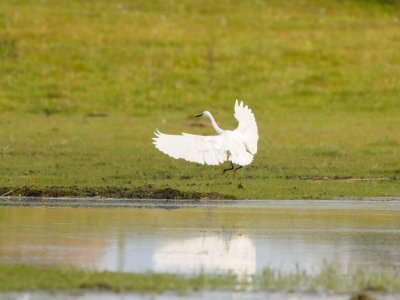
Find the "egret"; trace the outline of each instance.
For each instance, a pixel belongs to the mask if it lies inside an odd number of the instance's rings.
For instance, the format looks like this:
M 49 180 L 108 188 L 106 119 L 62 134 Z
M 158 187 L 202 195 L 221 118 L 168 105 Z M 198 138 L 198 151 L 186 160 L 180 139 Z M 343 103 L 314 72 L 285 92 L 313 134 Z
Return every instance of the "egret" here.
M 237 170 L 251 163 L 257 151 L 258 135 L 258 130 L 255 118 L 251 109 L 241 101 L 236 100 L 234 108 L 234 116 L 238 122 L 238 127 L 233 130 L 224 130 L 219 127 L 212 115 L 209 111 L 205 111 L 195 117 L 205 117 L 209 119 L 213 128 L 218 134 L 211 136 L 206 136 L 184 133 L 177 135 L 164 134 L 157 130 L 153 139 L 153 143 L 157 149 L 175 159 L 183 159 L 190 162 L 211 165 L 218 165 L 227 161 L 231 161 L 231 166 L 223 170 L 223 174 L 228 171 L 233 170 L 233 176 Z

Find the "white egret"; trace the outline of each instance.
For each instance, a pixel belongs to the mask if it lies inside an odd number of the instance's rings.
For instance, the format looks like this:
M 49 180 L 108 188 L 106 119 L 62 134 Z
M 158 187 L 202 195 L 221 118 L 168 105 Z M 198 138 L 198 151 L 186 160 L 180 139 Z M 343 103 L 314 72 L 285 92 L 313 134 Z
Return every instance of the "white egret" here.
M 183 159 L 187 161 L 210 165 L 217 165 L 229 160 L 231 163 L 231 168 L 224 169 L 223 173 L 232 170 L 234 175 L 238 169 L 250 164 L 257 151 L 258 131 L 255 118 L 250 108 L 241 101 L 240 103 L 236 99 L 234 110 L 234 116 L 238 122 L 238 127 L 233 130 L 224 130 L 219 127 L 210 112 L 206 111 L 195 117 L 204 116 L 210 120 L 213 127 L 218 135 L 210 136 L 206 136 L 183 133 L 180 135 L 175 135 L 163 134 L 157 130 L 155 133 L 156 137 L 153 138 L 155 147 L 164 153 L 176 159 Z M 235 163 L 238 167 L 233 167 Z

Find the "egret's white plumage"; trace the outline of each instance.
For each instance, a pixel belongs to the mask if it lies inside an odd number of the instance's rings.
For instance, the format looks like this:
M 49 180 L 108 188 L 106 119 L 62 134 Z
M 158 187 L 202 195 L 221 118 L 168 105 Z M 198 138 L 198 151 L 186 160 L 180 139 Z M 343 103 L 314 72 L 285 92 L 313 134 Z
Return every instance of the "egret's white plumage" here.
M 255 118 L 250 108 L 237 100 L 236 99 L 234 115 L 238 122 L 238 127 L 233 130 L 223 130 L 218 126 L 213 117 L 207 110 L 200 115 L 209 118 L 213 127 L 219 135 L 212 136 L 206 136 L 183 133 L 180 135 L 174 135 L 164 134 L 158 131 L 154 133 L 157 137 L 153 138 L 155 147 L 166 154 L 176 159 L 181 159 L 202 164 L 217 165 L 222 163 L 228 160 L 240 166 L 245 166 L 251 163 L 257 151 L 258 131 Z

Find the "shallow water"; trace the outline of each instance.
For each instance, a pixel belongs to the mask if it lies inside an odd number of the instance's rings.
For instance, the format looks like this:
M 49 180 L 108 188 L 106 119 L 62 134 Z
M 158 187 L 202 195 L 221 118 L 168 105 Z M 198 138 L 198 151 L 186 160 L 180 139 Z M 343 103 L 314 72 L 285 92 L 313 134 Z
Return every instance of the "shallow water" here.
M 51 292 L 52 293 L 42 292 L 18 292 L 0 293 L 1 299 L 6 300 L 104 300 L 137 300 L 141 299 L 158 300 L 178 300 L 189 299 L 193 300 L 197 299 L 201 300 L 206 299 L 224 299 L 243 300 L 247 299 L 258 300 L 262 300 L 266 299 L 273 300 L 347 300 L 351 298 L 351 295 L 344 294 L 308 293 L 271 292 L 240 292 L 234 291 L 230 292 L 226 291 L 204 291 L 200 292 L 191 292 L 187 294 L 178 295 L 173 293 L 153 294 L 148 295 L 131 293 L 92 292 L 75 293 Z M 374 293 L 372 299 L 379 300 L 395 300 L 400 296 L 396 294 L 391 295 L 387 294 L 378 294 Z
M 215 205 L 190 205 L 180 209 L 152 208 L 96 208 L 0 207 L 0 261 L 49 265 L 71 265 L 96 270 L 106 270 L 126 272 L 168 272 L 190 274 L 201 272 L 209 273 L 233 273 L 240 277 L 256 274 L 267 268 L 288 272 L 301 269 L 316 273 L 326 264 L 333 264 L 345 271 L 350 267 L 378 270 L 383 269 L 400 269 L 400 215 L 399 202 L 387 201 L 341 202 L 317 201 L 305 201 L 299 202 L 275 201 L 256 205 L 252 202 L 241 201 L 236 205 Z

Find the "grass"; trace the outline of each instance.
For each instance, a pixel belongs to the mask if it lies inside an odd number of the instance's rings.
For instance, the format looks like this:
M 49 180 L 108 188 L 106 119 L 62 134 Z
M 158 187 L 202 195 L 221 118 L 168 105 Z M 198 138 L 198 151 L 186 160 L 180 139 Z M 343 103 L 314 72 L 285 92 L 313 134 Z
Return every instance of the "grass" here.
M 85 271 L 76 269 L 51 267 L 43 267 L 24 265 L 2 265 L 0 275 L 0 291 L 33 290 L 61 290 L 94 289 L 118 291 L 155 292 L 176 291 L 181 292 L 190 289 L 208 289 L 227 287 L 232 287 L 236 280 L 230 276 L 223 277 L 213 276 L 208 277 L 200 275 L 192 278 L 186 278 L 182 276 L 176 275 L 149 273 L 147 274 L 130 274 L 107 272 L 101 272 Z
M 118 292 L 160 292 L 173 291 L 182 293 L 194 290 L 250 290 L 312 292 L 326 291 L 340 293 L 367 291 L 375 291 L 396 293 L 400 291 L 400 278 L 397 272 L 391 271 L 379 273 L 371 271 L 367 272 L 358 270 L 349 271 L 345 276 L 339 272 L 337 268 L 327 265 L 318 273 L 312 274 L 299 270 L 288 274 L 284 274 L 270 270 L 265 270 L 262 274 L 255 277 L 241 280 L 232 275 L 209 275 L 201 274 L 190 277 L 178 275 L 150 273 L 144 274 L 132 274 L 126 273 L 86 271 L 77 269 L 43 266 L 2 264 L 0 270 L 0 291 L 43 290 L 108 290 Z
M 310 292 L 322 291 L 345 292 L 376 291 L 398 292 L 400 288 L 400 279 L 396 271 L 376 272 L 365 270 L 358 270 L 354 269 L 349 271 L 346 275 L 342 274 L 337 268 L 331 265 L 327 265 L 318 273 L 314 274 L 310 274 L 303 270 L 298 270 L 292 273 L 286 274 L 271 270 L 265 270 L 260 279 L 262 288 L 269 290 L 282 290 Z
M 83 3 L 79 1 L 43 1 L 39 4 L 30 0 L 9 2 L 0 1 L 0 186 L 6 195 L 14 195 L 12 190 L 49 191 L 59 188 L 72 194 L 94 188 L 100 193 L 118 188 L 124 189 L 151 187 L 155 190 L 173 189 L 192 194 L 197 198 L 207 197 L 206 193 L 220 193 L 222 197 L 245 198 L 314 198 L 388 196 L 400 196 L 400 101 L 398 96 L 400 89 L 400 41 L 398 37 L 399 1 L 329 1 L 317 0 L 287 1 L 172 1 L 99 1 Z M 242 170 L 236 178 L 220 176 L 222 167 L 201 166 L 171 159 L 156 151 L 150 142 L 155 127 L 169 133 L 192 132 L 202 134 L 213 134 L 209 124 L 189 117 L 207 109 L 213 113 L 222 128 L 234 128 L 233 103 L 236 98 L 244 99 L 255 112 L 260 131 L 259 151 L 252 165 Z

